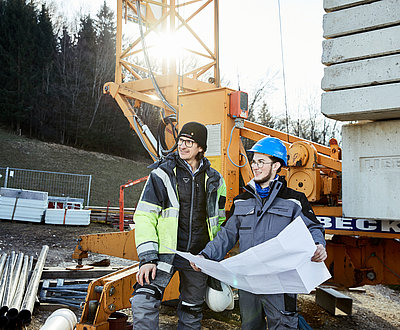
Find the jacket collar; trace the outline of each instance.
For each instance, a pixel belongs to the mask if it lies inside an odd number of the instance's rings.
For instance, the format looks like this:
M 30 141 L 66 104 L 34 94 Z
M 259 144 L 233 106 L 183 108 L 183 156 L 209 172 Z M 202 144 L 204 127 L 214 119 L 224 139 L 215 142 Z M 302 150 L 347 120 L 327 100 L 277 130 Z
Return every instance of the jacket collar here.
M 282 183 L 282 185 L 278 185 L 279 189 L 283 189 L 287 187 L 287 184 L 284 176 L 280 176 L 272 181 L 271 181 L 269 185 L 270 186 L 270 190 L 271 194 L 272 192 L 276 187 L 277 186 L 276 182 L 278 182 Z M 257 192 L 256 194 L 256 189 L 254 179 L 253 179 L 243 188 L 247 191 L 256 196 L 258 196 Z
M 187 166 L 184 161 L 179 156 L 178 152 L 174 152 L 169 154 L 164 158 L 148 166 L 148 168 L 153 169 L 160 168 L 166 171 L 167 172 L 172 172 L 175 167 L 178 166 L 184 167 L 185 169 L 189 170 Z M 210 167 L 211 164 L 207 158 L 203 158 L 203 160 L 197 172 L 201 171 L 206 170 L 208 175 L 209 175 L 209 171 Z

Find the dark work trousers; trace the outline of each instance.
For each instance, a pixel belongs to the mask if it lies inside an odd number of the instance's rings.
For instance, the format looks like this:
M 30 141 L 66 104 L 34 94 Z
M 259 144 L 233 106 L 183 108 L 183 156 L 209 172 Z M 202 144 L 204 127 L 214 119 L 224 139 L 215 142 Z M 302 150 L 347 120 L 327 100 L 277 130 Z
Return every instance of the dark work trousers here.
M 189 329 L 201 329 L 202 312 L 201 309 L 205 299 L 206 285 L 208 276 L 203 273 L 194 271 L 190 266 L 189 262 L 181 263 L 177 266 L 172 267 L 172 271 L 170 274 L 157 269 L 156 277 L 150 284 L 159 289 L 159 292 L 163 292 L 175 272 L 178 271 L 180 279 L 179 290 L 180 291 L 179 302 L 177 314 L 179 319 L 178 324 L 178 330 Z M 159 328 L 159 307 L 161 303 L 160 296 L 151 294 L 151 286 L 150 289 L 146 290 L 141 294 L 136 294 L 130 299 L 133 313 L 133 323 L 134 329 L 141 330 L 145 329 L 152 330 Z M 138 291 L 141 287 L 138 283 L 134 290 Z M 146 294 L 147 290 L 149 294 Z
M 239 289 L 239 304 L 243 330 L 262 330 L 266 329 L 270 330 L 289 329 L 298 329 L 298 315 L 296 311 L 296 300 L 297 296 L 294 294 L 265 294 L 261 295 L 253 294 Z

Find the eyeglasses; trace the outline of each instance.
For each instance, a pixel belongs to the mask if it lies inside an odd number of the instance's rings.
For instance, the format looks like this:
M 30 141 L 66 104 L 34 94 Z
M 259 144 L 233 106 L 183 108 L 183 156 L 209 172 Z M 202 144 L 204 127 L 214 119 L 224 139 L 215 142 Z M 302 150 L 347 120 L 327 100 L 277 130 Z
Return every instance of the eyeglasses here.
M 259 161 L 253 160 L 250 164 L 252 167 L 255 166 L 259 169 L 261 169 L 265 166 L 263 165 L 273 164 L 273 162 L 265 162 L 262 160 L 257 160 Z
M 184 143 L 187 148 L 191 148 L 193 145 L 194 141 L 192 140 L 186 140 L 179 138 L 177 143 L 179 147 L 180 146 Z

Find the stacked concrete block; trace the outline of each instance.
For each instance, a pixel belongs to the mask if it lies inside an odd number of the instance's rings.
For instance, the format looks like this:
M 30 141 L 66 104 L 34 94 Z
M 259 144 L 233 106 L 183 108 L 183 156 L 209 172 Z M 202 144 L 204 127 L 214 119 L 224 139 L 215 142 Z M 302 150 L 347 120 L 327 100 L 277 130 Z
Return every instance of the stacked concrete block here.
M 330 118 L 343 121 L 357 121 L 357 123 L 343 126 L 342 134 L 343 142 L 343 213 L 345 217 L 400 220 L 400 129 L 400 66 L 400 0 L 324 0 L 325 15 L 323 20 L 324 36 L 322 62 L 326 65 L 321 86 L 324 91 L 321 100 L 321 110 L 324 115 Z
M 327 92 L 322 94 L 322 113 L 328 117 L 339 120 L 375 120 L 400 118 L 400 0 L 362 1 L 340 0 L 324 0 L 324 7 L 327 12 L 323 17 L 324 37 L 322 62 L 327 65 L 322 82 L 322 89 Z

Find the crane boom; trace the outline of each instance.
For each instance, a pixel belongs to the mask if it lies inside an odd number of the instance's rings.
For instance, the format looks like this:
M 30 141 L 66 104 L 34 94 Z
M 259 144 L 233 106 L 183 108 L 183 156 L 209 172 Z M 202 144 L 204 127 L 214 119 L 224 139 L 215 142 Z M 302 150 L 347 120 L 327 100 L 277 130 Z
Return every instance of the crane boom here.
M 219 54 L 218 25 L 219 5 L 218 0 L 177 1 L 173 0 L 144 0 L 140 1 L 118 0 L 117 43 L 115 81 L 105 84 L 105 90 L 115 98 L 136 133 L 142 137 L 142 141 L 152 158 L 156 159 L 162 155 L 152 140 L 150 132 L 146 133 L 135 110 L 146 102 L 160 110 L 161 121 L 171 115 L 175 116 L 174 130 L 191 120 L 201 122 L 207 126 L 210 138 L 206 155 L 214 168 L 222 174 L 227 184 L 227 210 L 231 206 L 233 199 L 240 191 L 239 182 L 241 177 L 245 183 L 252 177 L 250 166 L 246 164 L 245 149 L 242 142 L 244 138 L 256 141 L 268 135 L 282 139 L 288 150 L 288 167 L 283 173 L 286 177 L 289 187 L 305 194 L 312 205 L 316 214 L 324 225 L 327 233 L 339 237 L 351 237 L 355 235 L 369 238 L 364 243 L 373 238 L 381 240 L 400 238 L 400 229 L 397 223 L 383 220 L 349 219 L 343 217 L 341 198 L 341 174 L 342 170 L 341 151 L 336 140 L 332 139 L 329 146 L 321 145 L 241 118 L 232 108 L 237 107 L 236 100 L 231 97 L 237 92 L 229 88 L 219 87 Z M 195 67 L 177 72 L 179 60 L 175 57 L 162 58 L 161 73 L 153 76 L 157 83 L 147 77 L 152 68 L 142 68 L 135 64 L 136 54 L 149 54 L 151 35 L 157 34 L 167 38 L 178 35 L 187 41 L 180 32 L 185 30 L 197 45 L 192 44 L 187 47 L 189 53 L 198 55 L 204 60 Z M 385 277 L 398 284 L 399 278 L 376 276 L 372 281 L 370 277 L 351 276 L 352 280 L 346 280 L 342 284 L 348 286 L 386 282 Z M 123 26 L 133 22 L 143 30 L 131 43 L 123 48 L 122 36 Z M 202 13 L 209 18 L 209 37 L 201 39 L 194 23 Z M 387 273 L 389 265 L 400 274 L 399 266 L 392 265 L 392 259 L 385 259 L 389 253 L 383 249 L 376 253 L 387 265 L 378 272 Z M 352 257 L 361 269 L 367 269 L 369 261 L 366 257 L 351 253 Z M 348 241 L 339 248 L 330 248 L 330 256 L 343 255 L 348 246 Z M 174 147 L 173 133 L 165 131 L 165 144 L 170 148 Z M 176 110 L 175 114 L 159 95 L 160 90 L 168 103 Z M 143 38 L 148 39 L 150 43 L 143 43 Z M 178 46 L 174 44 L 167 44 L 168 47 Z
M 246 120 L 247 109 L 242 108 L 243 104 L 238 105 L 236 97 L 242 93 L 220 86 L 218 24 L 219 0 L 190 0 L 186 1 L 164 0 L 117 0 L 117 29 L 115 81 L 106 83 L 103 92 L 110 94 L 116 101 L 153 160 L 163 156 L 163 152 L 173 150 L 175 142 L 174 132 L 186 122 L 197 121 L 207 126 L 209 135 L 206 155 L 213 167 L 223 175 L 227 185 L 227 210 L 232 205 L 233 199 L 240 191 L 239 181 L 247 182 L 253 177 L 246 155 L 243 139 L 255 141 L 268 135 L 282 139 L 288 151 L 288 167 L 283 171 L 289 187 L 305 194 L 330 237 L 327 241 L 328 258 L 326 264 L 330 271 L 334 283 L 349 287 L 371 284 L 400 284 L 400 265 L 397 261 L 399 255 L 400 221 L 364 219 L 346 219 L 342 214 L 341 191 L 341 176 L 342 172 L 341 151 L 336 140 L 332 139 L 328 147 Z M 127 241 L 126 232 L 106 234 L 113 237 L 103 239 L 109 243 L 106 248 L 94 237 L 90 238 L 83 236 L 74 253 L 74 257 L 80 259 L 89 251 L 107 254 L 114 250 L 119 255 L 137 256 L 134 244 L 123 245 L 125 250 L 111 249 L 109 245 Z M 181 68 L 175 56 L 161 57 L 160 73 L 153 72 L 150 50 L 167 40 L 163 53 L 185 40 L 183 31 L 192 38 L 193 43 L 182 50 L 201 59 L 188 68 Z M 86 303 L 81 322 L 76 329 L 108 329 L 105 320 L 112 311 L 106 301 L 110 300 L 104 292 L 100 295 L 93 284 L 87 297 L 101 301 L 99 316 L 87 324 L 89 312 Z M 164 123 L 165 133 L 162 142 L 158 136 L 154 136 L 137 113 L 145 103 L 160 113 L 160 122 Z M 209 24 L 199 25 L 212 27 L 208 38 L 202 39 L 196 29 L 195 20 L 202 14 L 211 19 Z M 123 28 L 130 23 L 137 24 L 141 33 L 127 44 L 123 44 Z M 126 284 L 132 285 L 133 270 L 128 270 L 127 280 L 122 273 L 111 278 L 116 288 Z M 143 55 L 147 67 L 138 62 L 137 55 Z M 128 306 L 128 302 L 118 302 L 119 306 Z M 237 112 L 238 106 L 243 112 L 244 116 Z M 154 59 L 162 53 L 156 51 Z M 172 288 L 169 295 L 174 296 Z

